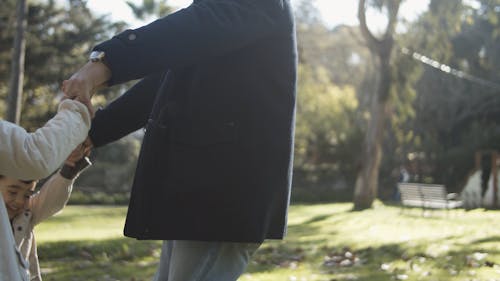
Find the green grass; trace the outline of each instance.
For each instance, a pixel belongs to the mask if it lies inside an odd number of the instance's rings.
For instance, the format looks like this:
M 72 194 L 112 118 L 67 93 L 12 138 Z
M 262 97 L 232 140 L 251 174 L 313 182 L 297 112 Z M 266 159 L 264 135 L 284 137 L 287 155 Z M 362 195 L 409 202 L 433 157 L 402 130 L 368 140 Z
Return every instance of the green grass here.
M 400 208 L 377 203 L 373 209 L 357 212 L 351 211 L 352 204 L 302 205 L 292 206 L 289 215 L 289 232 L 285 241 L 268 241 L 257 252 L 243 277 L 239 281 L 339 281 L 348 280 L 371 281 L 401 280 L 450 281 L 500 280 L 500 227 L 500 211 L 475 210 L 467 212 L 463 210 L 443 211 L 433 211 L 423 216 L 420 209 L 407 210 L 402 214 Z M 160 241 L 138 241 L 122 237 L 122 231 L 126 207 L 100 207 L 68 206 L 62 213 L 38 226 L 36 230 L 40 257 L 44 280 L 95 281 L 109 281 L 114 280 L 129 281 L 150 280 L 158 263 Z

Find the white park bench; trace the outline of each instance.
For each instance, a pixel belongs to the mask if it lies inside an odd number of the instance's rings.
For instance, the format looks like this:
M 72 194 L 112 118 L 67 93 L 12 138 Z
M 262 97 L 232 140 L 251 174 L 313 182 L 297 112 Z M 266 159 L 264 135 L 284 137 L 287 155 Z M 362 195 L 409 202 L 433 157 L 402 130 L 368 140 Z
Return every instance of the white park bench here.
M 424 209 L 452 209 L 462 207 L 462 201 L 458 199 L 458 195 L 455 193 L 448 193 L 444 185 L 413 183 L 399 183 L 398 187 L 401 197 L 401 203 L 403 207 L 418 207 Z

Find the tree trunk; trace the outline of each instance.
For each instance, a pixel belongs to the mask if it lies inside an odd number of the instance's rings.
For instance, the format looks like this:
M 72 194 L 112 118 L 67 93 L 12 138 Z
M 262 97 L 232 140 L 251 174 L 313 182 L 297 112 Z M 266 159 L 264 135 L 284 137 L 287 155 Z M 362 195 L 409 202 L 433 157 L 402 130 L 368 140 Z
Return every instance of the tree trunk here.
M 359 210 L 370 208 L 378 192 L 378 187 L 379 169 L 382 156 L 381 148 L 383 139 L 388 112 L 387 109 L 388 105 L 387 100 L 391 81 L 390 74 L 390 68 L 388 62 L 382 63 L 380 67 L 377 92 L 372 99 L 370 106 L 370 117 L 369 122 L 365 136 L 361 168 L 356 181 L 354 195 L 354 209 Z
M 368 28 L 366 20 L 366 0 L 359 0 L 358 15 L 361 31 L 372 54 L 378 58 L 378 76 L 376 91 L 371 99 L 370 108 L 370 118 L 365 136 L 364 145 L 360 170 L 356 180 L 354 194 L 354 210 L 360 210 L 370 208 L 377 195 L 378 189 L 378 182 L 379 172 L 382 155 L 382 144 L 388 112 L 387 110 L 392 80 L 390 63 L 391 55 L 394 43 L 393 36 L 397 20 L 397 16 L 401 0 L 390 0 L 387 7 L 389 20 L 385 33 L 381 39 L 375 37 Z
M 16 31 L 14 39 L 11 67 L 11 75 L 9 87 L 8 106 L 6 120 L 18 124 L 20 123 L 20 119 L 22 103 L 22 94 L 24 74 L 25 46 L 25 32 L 27 24 L 27 5 L 26 0 L 17 0 L 16 13 Z

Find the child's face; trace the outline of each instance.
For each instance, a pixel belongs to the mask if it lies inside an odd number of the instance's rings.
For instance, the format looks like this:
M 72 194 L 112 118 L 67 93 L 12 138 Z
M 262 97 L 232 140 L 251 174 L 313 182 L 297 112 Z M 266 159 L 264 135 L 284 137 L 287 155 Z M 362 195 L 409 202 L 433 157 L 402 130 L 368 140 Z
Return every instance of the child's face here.
M 28 183 L 15 179 L 3 176 L 5 177 L 0 177 L 0 191 L 2 194 L 9 217 L 9 219 L 13 219 L 16 216 L 21 213 L 27 208 L 30 197 L 33 195 L 36 185 L 36 181 Z

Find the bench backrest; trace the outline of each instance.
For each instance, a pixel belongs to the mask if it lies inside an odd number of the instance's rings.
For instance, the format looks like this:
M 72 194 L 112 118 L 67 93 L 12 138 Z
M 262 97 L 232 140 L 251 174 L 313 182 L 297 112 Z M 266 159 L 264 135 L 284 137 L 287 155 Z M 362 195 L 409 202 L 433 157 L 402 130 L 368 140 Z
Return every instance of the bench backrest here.
M 427 201 L 447 201 L 447 192 L 445 186 L 441 185 L 427 185 L 423 184 L 419 186 L 424 200 Z
M 417 184 L 405 183 L 398 183 L 398 188 L 400 192 L 402 201 L 409 200 L 421 200 L 422 198 L 422 194 L 421 194 L 419 186 Z
M 401 200 L 412 200 L 419 199 L 432 201 L 437 200 L 442 200 L 446 201 L 447 197 L 447 193 L 446 189 L 444 185 L 427 184 L 407 183 L 399 183 L 398 188 L 401 194 Z
M 448 200 L 448 194 L 446 189 L 444 185 L 427 184 L 413 183 L 399 183 L 398 186 L 401 196 L 401 201 L 404 206 L 410 206 L 428 208 L 447 208 L 447 209 L 460 207 L 463 203 L 459 200 Z

